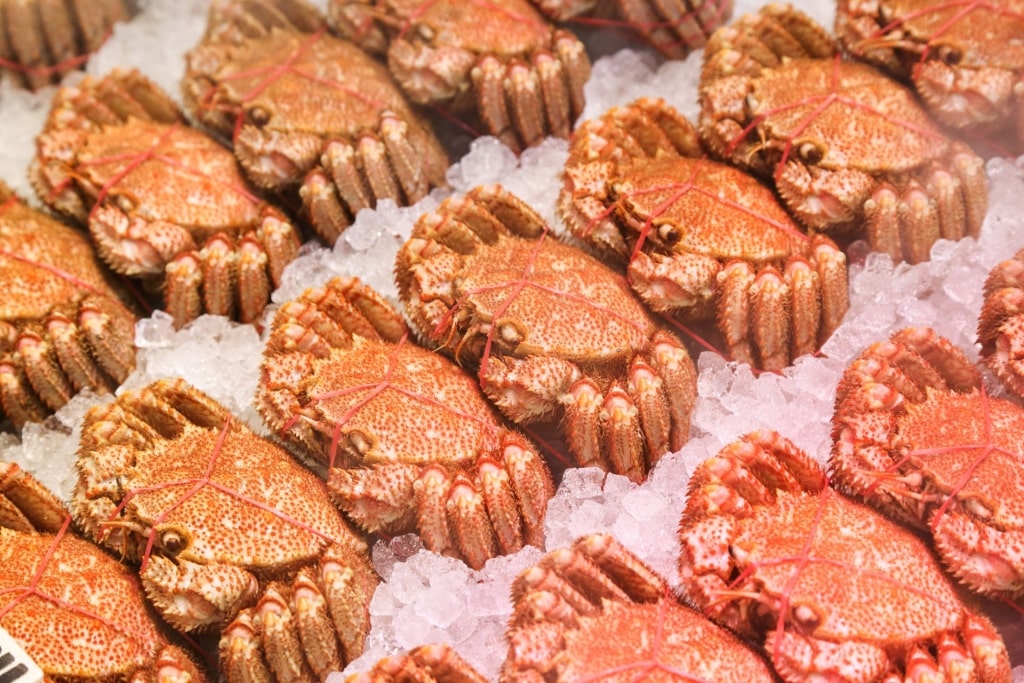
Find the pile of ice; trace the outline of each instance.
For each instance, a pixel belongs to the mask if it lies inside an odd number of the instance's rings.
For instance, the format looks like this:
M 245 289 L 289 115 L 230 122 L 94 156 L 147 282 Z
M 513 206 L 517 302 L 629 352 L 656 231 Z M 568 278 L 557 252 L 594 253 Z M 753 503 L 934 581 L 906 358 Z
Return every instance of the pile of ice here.
M 592 469 L 569 470 L 549 507 L 546 532 L 548 549 L 565 546 L 584 533 L 608 531 L 675 583 L 676 527 L 689 474 L 697 464 L 740 435 L 759 428 L 777 429 L 819 459 L 827 456 L 834 389 L 842 370 L 864 347 L 907 325 L 930 325 L 975 356 L 974 333 L 982 283 L 989 269 L 1024 245 L 1024 171 L 1019 165 L 996 159 L 987 166 L 992 189 L 991 208 L 980 239 L 937 243 L 929 262 L 915 266 L 897 265 L 875 254 L 851 269 L 851 308 L 843 324 L 817 357 L 804 357 L 780 375 L 754 375 L 748 367 L 729 363 L 710 352 L 699 357 L 699 394 L 690 441 L 680 452 L 665 456 L 643 486 Z M 477 572 L 462 563 L 425 552 L 415 537 L 401 537 L 374 547 L 374 563 L 384 580 L 371 605 L 373 626 L 364 656 L 348 665 L 347 672 L 365 670 L 379 658 L 429 642 L 446 641 L 493 680 L 506 653 L 502 637 L 510 609 L 508 597 L 510 580 L 542 554 L 532 547 L 512 557 L 494 559 Z M 262 427 L 251 405 L 263 343 L 254 328 L 207 316 L 176 332 L 165 315 L 158 312 L 137 326 L 138 368 L 124 387 L 138 387 L 161 377 L 182 377 L 219 400 L 254 427 Z M 374 211 L 365 211 L 332 249 L 307 244 L 273 298 L 279 304 L 338 274 L 356 275 L 395 300 L 391 271 L 394 255 L 420 213 L 437 207 L 447 193 L 438 191 L 413 208 L 399 208 L 387 201 Z M 89 68 L 101 74 L 116 65 L 137 67 L 174 94 L 183 69 L 182 54 L 201 34 L 206 0 L 149 0 L 137 20 L 117 28 L 113 38 Z M 517 158 L 492 138 L 481 138 L 447 174 L 453 192 L 464 192 L 479 184 L 501 182 L 552 221 L 567 144 L 553 139 Z M 640 96 L 663 96 L 691 117 L 696 115 L 695 86 L 700 56 L 665 64 L 648 52 L 626 50 L 597 61 L 587 91 L 587 118 Z M 83 394 L 43 425 L 27 426 L 21 440 L 0 434 L 0 458 L 16 460 L 41 476 L 48 485 L 68 495 L 81 415 L 103 399 Z M 6 123 L 0 130 L 0 176 L 31 199 L 25 172 L 53 90 L 33 96 L 0 82 L 0 106 Z M 794 3 L 830 26 L 832 4 L 804 0 Z M 1020 616 L 1006 627 L 1017 643 L 1024 638 Z M 1024 681 L 1024 654 L 1017 647 L 1015 681 Z M 758 1 L 737 1 L 736 14 L 757 9 Z

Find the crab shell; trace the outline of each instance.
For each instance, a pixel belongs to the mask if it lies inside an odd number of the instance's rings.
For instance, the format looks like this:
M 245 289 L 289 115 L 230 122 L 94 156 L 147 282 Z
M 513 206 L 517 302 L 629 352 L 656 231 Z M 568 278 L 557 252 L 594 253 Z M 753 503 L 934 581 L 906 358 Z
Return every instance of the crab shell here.
M 185 124 L 175 103 L 153 83 L 135 71 L 115 71 L 102 79 L 86 78 L 75 87 L 61 88 L 56 94 L 44 129 L 37 139 L 37 153 L 29 173 L 38 196 L 51 207 L 87 225 L 102 258 L 118 273 L 142 277 L 164 289 L 164 304 L 179 326 L 203 313 L 234 315 L 243 322 L 253 322 L 262 312 L 287 263 L 298 253 L 299 236 L 284 214 L 256 196 L 239 171 L 233 155 L 209 136 Z
M 597 534 L 578 538 L 571 547 L 553 551 L 516 577 L 512 585 L 513 612 L 507 634 L 508 654 L 499 679 L 500 683 L 597 680 L 619 683 L 648 679 L 767 683 L 775 679 L 762 657 L 729 632 L 713 624 L 693 609 L 680 605 L 670 594 L 666 582 L 610 535 Z
M 1005 154 L 1016 154 L 1024 149 L 1024 47 L 1019 39 L 1024 32 L 1024 7 L 1013 3 L 977 2 L 970 0 L 885 0 L 879 1 L 842 0 L 837 5 L 836 36 L 855 56 L 880 66 L 902 79 L 912 83 L 931 113 L 946 125 L 984 139 Z
M 379 660 L 368 670 L 351 675 L 346 679 L 346 683 L 390 683 L 403 680 L 425 683 L 487 683 L 487 679 L 465 660 L 448 643 L 429 643 L 415 648 L 405 653 L 385 657 Z
M 348 528 L 333 505 L 322 482 L 278 447 L 236 422 L 225 409 L 181 380 L 161 380 L 143 389 L 125 392 L 113 403 L 93 408 L 85 417 L 77 466 L 79 477 L 73 495 L 73 514 L 87 533 L 122 556 L 139 563 L 143 586 L 159 613 L 181 631 L 212 628 L 220 631 L 220 662 L 227 681 L 251 680 L 250 676 L 324 676 L 360 654 L 369 625 L 368 604 L 379 579 L 370 565 L 365 542 Z
M 778 372 L 798 356 L 815 351 L 839 325 L 848 307 L 846 257 L 832 241 L 822 236 L 808 237 L 791 219 L 768 188 L 748 174 L 704 157 L 696 131 L 682 115 L 661 100 L 641 99 L 581 124 L 574 133 L 559 199 L 559 211 L 572 233 L 613 261 L 626 264 L 630 285 L 653 310 L 677 315 L 687 323 L 714 319 L 731 358 Z
M 1024 454 L 1024 409 L 1018 403 L 986 394 L 978 372 L 962 351 L 929 328 L 906 328 L 895 333 L 889 340 L 870 345 L 846 371 L 838 387 L 833 425 L 833 446 L 830 464 L 837 484 L 891 515 L 933 534 L 937 550 L 950 571 L 971 589 L 998 597 L 1020 600 L 1024 595 L 1024 473 L 1019 465 Z
M 216 16 L 209 21 L 214 33 L 187 54 L 183 92 L 187 109 L 196 119 L 225 137 L 231 137 L 235 152 L 248 178 L 260 187 L 278 191 L 298 188 L 303 204 L 319 235 L 331 245 L 362 208 L 373 208 L 381 199 L 391 199 L 403 206 L 418 202 L 434 187 L 444 186 L 449 159 L 427 123 L 411 108 L 386 68 L 351 42 L 327 35 L 322 28 L 310 33 L 273 27 L 259 36 L 230 39 L 216 29 Z
M 872 249 L 911 263 L 927 260 L 934 241 L 978 235 L 987 208 L 988 190 L 982 160 L 967 147 L 944 136 L 919 105 L 913 92 L 868 65 L 842 60 L 827 32 L 807 17 L 789 7 L 772 4 L 719 30 L 709 39 L 700 84 L 700 134 L 713 154 L 772 181 L 791 214 L 814 231 L 866 238 Z
M 69 71 L 82 67 L 89 57 L 106 41 L 117 22 L 128 20 L 136 13 L 135 0 L 90 0 L 86 2 L 50 2 L 46 0 L 23 0 L 0 2 L 0 58 L 4 70 L 31 89 L 37 89 L 49 84 L 56 83 Z
M 4 293 L 0 303 L 0 419 L 9 418 L 17 429 L 28 422 L 41 420 L 67 403 L 79 391 L 86 389 L 111 393 L 134 369 L 134 315 L 121 301 L 85 235 L 31 208 L 0 182 L 0 288 Z
M 0 625 L 22 647 L 50 681 L 190 681 L 202 683 L 207 679 L 185 651 L 167 641 L 160 624 L 152 616 L 138 580 L 130 570 L 96 546 L 76 536 L 69 526 L 70 518 L 58 499 L 15 463 L 0 461 L 0 560 L 5 568 L 0 577 Z
M 462 362 L 479 366 L 478 376 L 485 393 L 513 423 L 556 425 L 580 466 L 597 466 L 639 480 L 665 451 L 679 449 L 687 438 L 696 389 L 694 364 L 680 341 L 656 323 L 620 276 L 585 252 L 557 241 L 534 210 L 499 186 L 478 187 L 464 197 L 447 200 L 438 210 L 422 215 L 397 257 L 395 271 L 401 298 L 418 333 Z
M 690 479 L 688 500 L 679 527 L 681 550 L 679 568 L 686 595 L 713 620 L 761 643 L 784 681 L 841 680 L 850 682 L 939 680 L 1008 681 L 1011 673 L 1006 647 L 989 620 L 966 606 L 928 548 L 917 536 L 868 507 L 852 501 L 828 486 L 823 470 L 802 451 L 773 431 L 751 433 L 701 464 Z
M 574 34 L 552 27 L 527 0 L 489 0 L 485 3 L 456 0 L 437 0 L 426 3 L 407 0 L 388 1 L 383 8 L 375 8 L 360 0 L 332 0 L 328 17 L 334 30 L 370 51 L 387 54 L 388 66 L 409 98 L 419 104 L 439 105 L 459 116 L 470 115 L 470 125 L 481 122 L 485 133 L 495 136 L 515 151 L 538 144 L 548 135 L 567 138 L 574 120 L 581 114 L 584 104 L 583 86 L 590 74 L 590 62 L 583 45 Z
M 337 278 L 283 305 L 273 319 L 256 399 L 260 412 L 277 433 L 300 446 L 304 453 L 328 468 L 328 486 L 340 508 L 364 530 L 392 535 L 419 532 L 429 550 L 462 558 L 473 568 L 481 568 L 490 557 L 516 552 L 525 544 L 542 546 L 544 513 L 555 486 L 536 446 L 504 426 L 471 377 L 446 358 L 414 344 L 399 313 L 378 294 L 355 279 Z
M 1024 250 L 1020 250 L 1011 258 L 998 264 L 990 273 L 983 286 L 984 304 L 978 320 L 977 339 L 981 346 L 981 356 L 988 368 L 994 372 L 1007 388 L 1019 397 L 1024 398 Z

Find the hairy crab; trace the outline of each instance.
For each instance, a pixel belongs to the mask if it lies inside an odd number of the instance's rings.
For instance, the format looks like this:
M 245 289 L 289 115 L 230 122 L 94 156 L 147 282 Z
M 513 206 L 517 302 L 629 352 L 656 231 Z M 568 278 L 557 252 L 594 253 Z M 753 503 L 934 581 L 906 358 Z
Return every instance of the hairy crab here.
M 362 208 L 373 208 L 380 199 L 391 199 L 404 206 L 421 200 L 433 187 L 444 186 L 449 159 L 428 124 L 412 109 L 386 67 L 349 41 L 334 37 L 301 13 L 294 22 L 274 21 L 267 11 L 245 15 L 244 8 L 229 12 L 240 0 L 212 6 L 207 37 L 186 55 L 186 72 L 182 84 L 186 107 L 199 122 L 220 134 L 231 137 L 235 153 L 248 178 L 259 187 L 280 192 L 296 190 L 319 236 L 331 245 Z M 246 20 L 251 35 L 227 28 Z M 297 7 L 284 18 L 299 13 Z
M 977 332 L 978 341 L 981 345 L 981 355 L 986 364 L 1012 393 L 1024 398 L 1024 250 L 1020 250 L 1013 257 L 998 264 L 990 273 L 983 287 L 984 303 L 979 318 Z
M 478 569 L 491 557 L 518 551 L 525 543 L 542 547 L 544 514 L 555 485 L 535 446 L 503 425 L 472 378 L 449 360 L 414 344 L 400 314 L 378 294 L 354 278 L 337 278 L 281 306 L 272 323 L 256 399 L 257 408 L 275 431 L 328 469 L 328 487 L 340 508 L 363 529 L 393 536 L 416 530 L 429 550 L 459 557 Z
M 43 203 L 87 225 L 101 257 L 118 273 L 145 278 L 147 284 L 163 289 L 164 305 L 179 326 L 204 313 L 232 315 L 244 322 L 254 322 L 262 312 L 287 263 L 298 253 L 299 235 L 283 213 L 258 197 L 240 174 L 234 156 L 211 137 L 186 125 L 176 104 L 161 90 L 137 71 L 115 71 L 102 78 L 87 77 L 75 87 L 62 87 L 55 95 L 46 124 L 37 139 L 37 153 L 30 170 L 30 180 Z
M 687 596 L 713 620 L 763 644 L 776 670 L 784 681 L 840 680 L 849 682 L 947 680 L 991 682 L 1010 680 L 1010 664 L 1005 644 L 988 618 L 966 606 L 930 550 L 916 535 L 868 507 L 851 500 L 829 487 L 823 470 L 801 450 L 775 432 L 764 431 L 746 435 L 697 467 L 690 481 L 688 499 L 680 524 L 680 573 Z
M 833 447 L 830 465 L 837 485 L 904 522 L 931 533 L 939 555 L 953 574 L 973 590 L 1008 599 L 1024 599 L 1024 469 L 1024 409 L 1018 403 L 986 394 L 980 373 L 961 350 L 929 328 L 906 328 L 895 333 L 888 341 L 871 344 L 846 371 L 838 387 L 833 420 Z
M 478 672 L 447 643 L 433 643 L 417 647 L 406 653 L 386 657 L 379 660 L 368 670 L 354 674 L 347 678 L 347 683 L 393 683 L 397 681 L 416 681 L 420 683 L 487 683 L 488 679 Z
M 747 173 L 705 157 L 696 130 L 682 115 L 661 100 L 642 99 L 580 124 L 573 135 L 558 207 L 571 233 L 611 260 L 626 265 L 630 285 L 652 309 L 677 316 L 689 323 L 714 319 L 731 358 L 778 372 L 797 356 L 815 352 L 840 324 L 848 306 L 846 259 L 836 244 L 824 236 L 807 237 L 779 204 L 772 191 Z
M 837 6 L 836 35 L 853 55 L 877 65 L 906 81 L 910 81 L 932 114 L 947 126 L 985 137 L 984 141 L 1000 146 L 1009 142 L 1007 153 L 1018 154 L 1024 149 L 1024 45 L 1019 38 L 1024 32 L 1024 8 L 1019 3 L 969 0 L 841 0 Z
M 324 676 L 360 654 L 369 624 L 368 605 L 378 579 L 369 561 L 366 543 L 346 525 L 322 482 L 277 445 L 254 434 L 209 397 L 180 380 L 160 380 L 143 389 L 125 392 L 114 402 L 91 409 L 84 419 L 72 508 L 75 518 L 89 536 L 140 566 L 140 577 L 148 596 L 163 617 L 181 631 L 213 629 L 220 631 L 220 666 L 227 681 L 260 680 L 294 680 L 298 677 Z
M 949 140 L 926 114 L 911 91 L 868 65 L 842 59 L 831 36 L 808 17 L 789 6 L 771 4 L 716 31 L 708 42 L 700 85 L 700 134 L 714 155 L 771 180 L 790 212 L 807 227 L 832 235 L 864 236 L 873 250 L 887 253 L 896 261 L 920 262 L 928 259 L 931 245 L 940 238 L 955 239 L 978 234 L 989 203 L 983 160 L 962 143 Z
M 590 62 L 583 44 L 574 34 L 554 27 L 526 0 L 390 0 L 381 4 L 368 0 L 331 0 L 328 17 L 334 30 L 374 53 L 386 55 L 389 68 L 409 98 L 418 104 L 443 106 L 457 116 L 469 116 L 474 124 L 483 123 L 483 132 L 495 136 L 516 152 L 539 143 L 548 135 L 566 138 L 584 106 L 583 86 L 590 74 Z
M 14 75 L 20 82 L 33 89 L 57 82 L 69 71 L 82 67 L 89 57 L 106 41 L 117 22 L 129 19 L 137 10 L 135 0 L 89 0 L 85 2 L 53 2 L 49 0 L 6 0 L 0 3 L 0 68 Z
M 513 613 L 507 635 L 509 653 L 499 679 L 500 683 L 557 682 L 596 680 L 621 683 L 640 680 L 669 680 L 739 682 L 769 682 L 775 679 L 762 657 L 727 630 L 720 628 L 689 607 L 684 607 L 671 595 L 667 583 L 610 535 L 599 534 L 578 538 L 571 547 L 553 551 L 518 576 L 512 584 Z
M 130 570 L 95 545 L 77 536 L 70 524 L 71 518 L 57 498 L 15 463 L 0 461 L 0 562 L 4 568 L 0 575 L 0 624 L 24 650 L 49 681 L 134 681 L 140 683 L 202 683 L 207 680 L 191 656 L 180 647 L 169 643 L 161 624 L 152 616 L 138 580 Z M 16 672 L 8 669 L 11 654 L 5 651 L 2 662 L 5 679 Z
M 0 288 L 3 292 L 0 310 L 0 419 L 9 419 L 17 429 L 32 421 L 39 421 L 68 402 L 73 395 L 84 389 L 110 393 L 124 381 L 135 365 L 134 329 L 135 315 L 123 303 L 85 235 L 28 206 L 5 185 L 0 182 Z
M 501 186 L 478 187 L 463 197 L 452 198 L 419 219 L 397 256 L 395 270 L 400 296 L 415 327 L 422 336 L 463 363 L 480 366 L 478 374 L 484 392 L 514 424 L 556 424 L 579 466 L 598 466 L 640 481 L 663 453 L 680 448 L 687 439 L 696 390 L 696 374 L 692 360 L 679 340 L 654 320 L 619 275 L 589 255 L 552 237 L 540 215 Z

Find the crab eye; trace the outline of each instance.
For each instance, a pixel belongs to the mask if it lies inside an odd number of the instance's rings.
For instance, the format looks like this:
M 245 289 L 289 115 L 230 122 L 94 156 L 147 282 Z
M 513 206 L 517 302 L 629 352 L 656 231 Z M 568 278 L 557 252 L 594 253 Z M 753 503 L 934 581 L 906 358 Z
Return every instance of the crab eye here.
M 247 111 L 248 120 L 255 125 L 261 127 L 267 124 L 271 117 L 271 113 L 261 106 L 254 106 Z
M 803 141 L 796 144 L 796 154 L 801 161 L 806 164 L 816 164 L 820 162 L 824 156 L 824 151 L 820 146 L 813 142 L 807 141 Z
M 674 226 L 667 224 L 663 224 L 658 227 L 658 235 L 661 240 L 670 245 L 676 244 L 681 238 L 681 232 Z
M 172 555 L 176 555 L 184 549 L 187 543 L 185 538 L 178 531 L 169 530 L 161 533 L 160 540 L 160 546 L 168 553 Z
M 955 46 L 949 45 L 940 45 L 937 49 L 937 55 L 939 59 L 948 65 L 954 66 L 960 63 L 963 58 L 963 53 L 961 49 Z

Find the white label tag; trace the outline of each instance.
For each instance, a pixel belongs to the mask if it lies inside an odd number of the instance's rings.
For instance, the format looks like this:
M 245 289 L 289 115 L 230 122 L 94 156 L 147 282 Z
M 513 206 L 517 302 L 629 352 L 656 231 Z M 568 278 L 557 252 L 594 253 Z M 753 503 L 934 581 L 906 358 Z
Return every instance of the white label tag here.
M 41 683 L 43 679 L 43 672 L 6 630 L 0 627 L 0 683 Z

